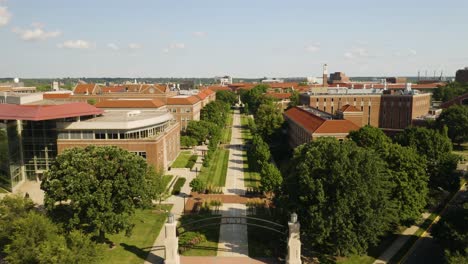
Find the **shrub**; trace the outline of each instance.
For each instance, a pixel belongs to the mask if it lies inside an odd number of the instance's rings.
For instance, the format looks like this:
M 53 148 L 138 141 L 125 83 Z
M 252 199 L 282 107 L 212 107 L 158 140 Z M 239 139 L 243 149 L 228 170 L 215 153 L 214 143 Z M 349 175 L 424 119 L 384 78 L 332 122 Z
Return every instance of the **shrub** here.
M 172 192 L 173 195 L 177 195 L 180 194 L 181 189 L 185 183 L 186 182 L 186 178 L 180 177 L 180 179 L 179 177 L 174 185 Z
M 192 169 L 196 162 L 198 157 L 197 155 L 194 155 L 190 156 L 190 157 L 185 167 L 191 169 Z
M 204 192 L 205 188 L 205 184 L 201 179 L 197 178 L 194 178 L 190 183 L 190 185 L 192 192 L 196 192 L 200 193 Z
M 205 235 L 198 232 L 186 232 L 179 236 L 179 249 L 181 253 L 188 250 L 192 247 L 206 241 L 207 240 Z

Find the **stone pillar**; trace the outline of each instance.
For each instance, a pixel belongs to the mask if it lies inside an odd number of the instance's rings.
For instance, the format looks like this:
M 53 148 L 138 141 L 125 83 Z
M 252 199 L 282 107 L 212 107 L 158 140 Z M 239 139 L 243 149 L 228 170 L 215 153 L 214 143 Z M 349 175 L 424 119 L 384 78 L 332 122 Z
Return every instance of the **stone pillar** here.
M 301 252 L 300 231 L 300 225 L 298 221 L 297 223 L 297 214 L 293 213 L 291 216 L 291 220 L 288 224 L 289 230 L 288 247 L 288 251 L 286 259 L 286 263 L 289 264 L 301 264 Z
M 178 238 L 176 234 L 176 227 L 177 223 L 174 219 L 174 215 L 170 214 L 167 222 L 165 225 L 165 243 L 164 241 L 165 249 L 165 259 L 164 263 L 167 264 L 180 264 L 180 258 L 178 250 Z

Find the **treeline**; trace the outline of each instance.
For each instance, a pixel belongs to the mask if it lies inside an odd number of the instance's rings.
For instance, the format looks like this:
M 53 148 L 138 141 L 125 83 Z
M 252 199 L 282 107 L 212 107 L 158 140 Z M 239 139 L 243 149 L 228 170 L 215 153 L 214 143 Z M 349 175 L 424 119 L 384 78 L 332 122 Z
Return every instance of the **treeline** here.
M 380 129 L 367 126 L 349 134 L 349 139 L 341 142 L 333 138 L 322 138 L 296 148 L 283 184 L 277 196 L 278 206 L 288 210 L 298 212 L 304 239 L 314 251 L 341 256 L 347 256 L 353 254 L 364 254 L 370 246 L 376 245 L 382 237 L 395 230 L 397 226 L 410 225 L 420 218 L 421 213 L 425 208 L 438 206 L 437 201 L 428 204 L 431 196 L 444 192 L 457 190 L 460 185 L 460 178 L 454 173 L 459 157 L 452 153 L 452 144 L 446 134 L 426 128 L 407 128 L 392 141 Z
M 460 186 L 460 178 L 455 172 L 460 157 L 452 153 L 452 142 L 466 142 L 467 121 L 466 108 L 456 106 L 447 110 L 428 128 L 409 127 L 392 139 L 385 135 L 380 129 L 367 126 L 349 134 L 348 140 L 340 141 L 333 138 L 321 138 L 296 148 L 292 158 L 283 163 L 289 165 L 281 169 L 282 181 L 280 186 L 274 189 L 274 204 L 279 210 L 285 212 L 284 219 L 292 212 L 297 212 L 301 223 L 301 238 L 306 250 L 336 256 L 348 256 L 352 254 L 365 254 L 370 247 L 378 244 L 383 237 L 393 232 L 400 226 L 410 225 L 419 219 L 423 210 L 437 208 L 441 203 L 441 197 L 446 197 L 448 193 L 456 191 Z M 254 134 L 249 155 L 249 165 L 257 171 L 261 171 L 271 158 L 271 149 L 280 139 L 287 137 L 280 132 L 284 127 L 281 121 L 276 122 L 275 116 L 281 116 L 281 110 L 270 108 L 267 114 L 263 114 L 262 108 L 267 108 L 273 102 L 265 96 L 266 86 L 261 86 L 240 93 L 245 106 L 245 112 L 254 116 L 256 122 L 250 121 L 249 126 Z M 279 156 L 287 154 L 283 151 Z
M 204 157 L 203 164 L 206 168 L 209 164 L 213 155 L 217 148 L 219 143 L 220 143 L 222 130 L 228 125 L 228 117 L 230 113 L 230 107 L 236 100 L 236 96 L 231 92 L 224 91 L 217 93 L 217 100 L 209 103 L 201 110 L 200 117 L 200 121 L 195 121 L 193 120 L 189 122 L 186 130 L 181 137 L 181 145 L 185 147 L 192 147 L 197 145 L 201 145 L 208 142 L 208 151 Z
M 468 83 L 449 82 L 447 85 L 441 86 L 439 86 L 434 90 L 433 95 L 433 99 L 439 101 L 445 102 L 450 100 L 463 94 L 468 93 Z

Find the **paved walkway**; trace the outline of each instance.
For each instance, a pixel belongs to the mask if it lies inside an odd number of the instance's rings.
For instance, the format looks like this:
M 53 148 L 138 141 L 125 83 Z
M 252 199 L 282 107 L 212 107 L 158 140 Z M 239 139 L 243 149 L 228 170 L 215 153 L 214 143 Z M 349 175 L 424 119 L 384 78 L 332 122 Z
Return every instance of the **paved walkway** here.
M 398 237 L 379 257 L 379 258 L 374 261 L 373 264 L 383 264 L 388 263 L 393 256 L 398 252 L 400 248 L 404 246 L 405 244 L 411 237 L 419 228 L 419 226 L 413 225 L 402 232 Z M 423 213 L 422 216 L 424 222 L 430 215 L 430 213 Z
M 242 151 L 243 143 L 241 132 L 240 114 L 239 110 L 235 110 L 233 116 L 232 137 L 231 137 L 229 158 L 226 179 L 226 185 L 224 189 L 224 194 L 229 195 L 244 195 L 246 189 L 244 183 Z M 231 257 L 248 257 L 248 245 L 247 226 L 242 224 L 220 225 L 220 233 L 218 247 L 218 256 Z M 246 208 L 245 204 L 233 203 L 224 203 L 221 208 L 223 216 L 246 216 Z
M 171 214 L 172 212 L 178 220 L 182 214 L 184 209 L 184 195 L 189 195 L 191 190 L 189 184 L 192 179 L 196 177 L 195 168 L 197 167 L 199 172 L 202 165 L 202 158 L 203 157 L 199 156 L 196 163 L 193 168 L 193 170 L 191 170 L 184 168 L 173 169 L 167 173 L 175 176 L 184 177 L 187 179 L 184 185 L 181 189 L 181 193 L 178 195 L 173 195 L 163 202 L 163 204 L 172 204 L 173 206 L 171 210 Z M 145 264 L 149 264 L 153 263 L 162 264 L 165 256 L 164 246 L 165 234 L 163 226 L 151 249 L 145 262 Z
M 226 185 L 223 190 L 223 193 L 227 195 L 231 195 L 235 194 L 240 195 L 244 195 L 246 189 L 244 185 L 243 162 L 242 150 L 244 146 L 242 138 L 241 130 L 240 115 L 239 110 L 235 110 L 233 116 L 232 134 L 229 149 L 230 150 L 226 180 Z

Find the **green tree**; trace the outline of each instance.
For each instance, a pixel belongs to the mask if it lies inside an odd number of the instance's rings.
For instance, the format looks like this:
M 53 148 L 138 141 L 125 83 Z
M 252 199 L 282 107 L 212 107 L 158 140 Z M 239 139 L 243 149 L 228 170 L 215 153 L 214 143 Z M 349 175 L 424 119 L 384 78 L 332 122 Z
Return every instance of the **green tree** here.
M 384 163 L 374 151 L 361 148 L 351 141 L 340 142 L 333 138 L 322 138 L 296 148 L 289 172 L 283 183 L 284 200 L 288 201 L 290 210 L 296 211 L 299 215 L 304 241 L 317 251 L 339 255 L 360 254 L 365 253 L 368 247 L 377 243 L 380 236 L 390 229 L 394 219 L 394 207 L 389 198 L 390 185 Z
M 448 136 L 435 130 L 419 127 L 411 127 L 405 129 L 403 133 L 398 134 L 395 138 L 396 141 L 403 146 L 408 146 L 414 148 L 418 153 L 426 159 L 427 170 L 429 175 L 429 186 L 434 189 L 441 188 L 449 191 L 458 189 L 460 184 L 458 176 L 454 174 L 459 158 L 458 156 L 452 153 L 452 144 Z
M 194 120 L 188 122 L 187 128 L 185 132 L 186 136 L 188 136 L 196 140 L 197 144 L 201 144 L 203 142 L 207 139 L 209 135 L 209 131 L 207 125 L 206 127 L 205 122 L 197 121 L 192 121 Z
M 33 210 L 34 204 L 31 199 L 23 197 L 19 195 L 9 195 L 0 200 L 0 254 L 2 251 L 2 245 L 5 245 L 11 243 L 11 235 L 13 231 L 13 227 L 11 224 L 14 220 L 24 218 L 29 212 Z
M 130 218 L 136 208 L 151 204 L 151 195 L 148 191 L 147 185 L 152 183 L 147 178 L 147 165 L 144 159 L 123 149 L 112 146 L 99 147 L 89 146 L 85 148 L 74 148 L 66 150 L 56 158 L 50 169 L 46 174 L 41 186 L 45 193 L 45 206 L 54 220 L 63 224 L 65 228 L 69 230 L 77 228 L 94 232 L 99 232 L 99 237 L 102 242 L 105 238 L 105 233 L 117 233 L 123 230 L 130 232 L 133 227 Z
M 191 187 L 191 191 L 194 192 L 203 193 L 205 191 L 206 185 L 202 180 L 198 178 L 194 178 L 190 183 L 189 186 Z
M 6 254 L 5 260 L 12 264 L 35 263 L 50 263 L 54 264 L 67 263 L 98 263 L 101 257 L 102 249 L 93 242 L 88 237 L 77 231 L 73 231 L 69 234 L 65 236 L 61 234 L 60 229 L 44 215 L 31 211 L 25 217 L 15 219 L 11 224 L 13 230 L 11 234 L 11 242 L 6 245 L 4 251 Z
M 180 143 L 183 147 L 190 148 L 197 145 L 198 143 L 197 139 L 194 138 L 190 136 L 181 136 L 180 139 L 181 142 Z
M 164 180 L 164 174 L 163 170 L 159 169 L 157 170 L 152 166 L 148 166 L 147 179 L 150 182 L 146 186 L 148 190 L 147 191 L 151 198 L 158 201 L 159 203 L 168 196 L 168 193 L 166 189 L 166 183 Z
M 463 106 L 455 105 L 443 110 L 443 111 L 436 121 L 436 125 L 439 129 L 443 129 L 445 125 L 448 129 L 448 137 L 455 143 L 460 144 L 468 140 L 468 106 Z
M 358 130 L 349 132 L 348 138 L 349 138 L 355 142 L 358 146 L 366 148 L 371 148 L 384 155 L 388 152 L 388 149 L 392 142 L 390 138 L 386 136 L 384 132 L 380 129 L 367 125 L 362 127 Z
M 242 91 L 240 92 L 240 96 L 242 101 L 245 105 L 245 107 L 248 113 L 253 114 L 255 115 L 259 106 L 265 103 L 274 101 L 273 100 L 273 99 L 264 95 L 267 90 L 269 86 L 265 84 L 260 84 L 247 91 Z
M 270 195 L 275 192 L 279 189 L 282 183 L 283 179 L 281 173 L 277 168 L 276 166 L 270 163 L 266 163 L 262 169 L 261 173 L 260 188 L 262 191 Z
M 218 125 L 218 126 L 223 127 L 226 122 L 228 114 L 230 110 L 229 104 L 226 103 L 222 101 L 213 101 L 209 103 L 204 107 L 203 108 L 200 113 L 200 119 L 204 121 L 208 121 Z
M 407 147 L 403 147 L 397 144 L 393 144 L 389 147 L 387 155 L 383 157 L 387 164 L 386 164 L 389 171 L 389 181 L 393 184 L 390 193 L 390 199 L 397 209 L 398 218 L 401 224 L 410 225 L 419 219 L 422 211 L 426 205 L 428 192 L 428 182 L 429 178 L 426 172 L 426 165 L 424 157 L 420 157 L 414 149 Z
M 459 259 L 463 259 L 467 260 L 468 258 L 468 201 L 462 204 L 449 209 L 447 213 L 442 216 L 440 221 L 435 225 L 432 231 L 432 234 L 437 241 L 447 250 L 446 255 L 448 258 Z
M 256 114 L 255 118 L 255 122 L 257 126 L 257 130 L 260 135 L 265 139 L 269 139 L 278 128 L 280 128 L 283 122 L 283 118 L 281 109 L 274 103 L 270 102 L 272 103 L 268 103 L 260 105 Z
M 385 162 L 389 175 L 389 180 L 392 184 L 390 198 L 397 208 L 398 218 L 401 223 L 406 224 L 410 224 L 419 218 L 422 210 L 425 206 L 428 192 L 428 175 L 426 172 L 426 160 L 418 155 L 415 149 L 407 147 L 403 147 L 398 144 L 393 144 L 390 138 L 385 135 L 380 129 L 369 126 L 365 126 L 356 131 L 351 131 L 348 137 L 362 147 L 375 150 Z
M 442 101 L 445 102 L 450 100 L 463 94 L 468 93 L 468 84 L 463 84 L 455 82 L 451 82 L 447 84 L 438 86 L 435 90 L 434 89 L 433 96 L 434 100 Z
M 236 94 L 234 92 L 225 90 L 221 90 L 216 92 L 216 100 L 219 100 L 224 102 L 230 105 L 234 105 L 238 102 L 238 98 Z
M 256 171 L 260 173 L 265 164 L 269 163 L 269 161 L 271 157 L 271 155 L 268 144 L 258 135 L 254 135 L 250 146 L 250 151 L 247 153 L 250 157 L 249 156 L 250 166 Z
M 288 104 L 288 108 L 289 108 L 299 105 L 299 92 L 298 92 L 294 90 L 292 92 L 291 90 L 290 103 Z M 299 86 L 301 86 L 300 84 Z

